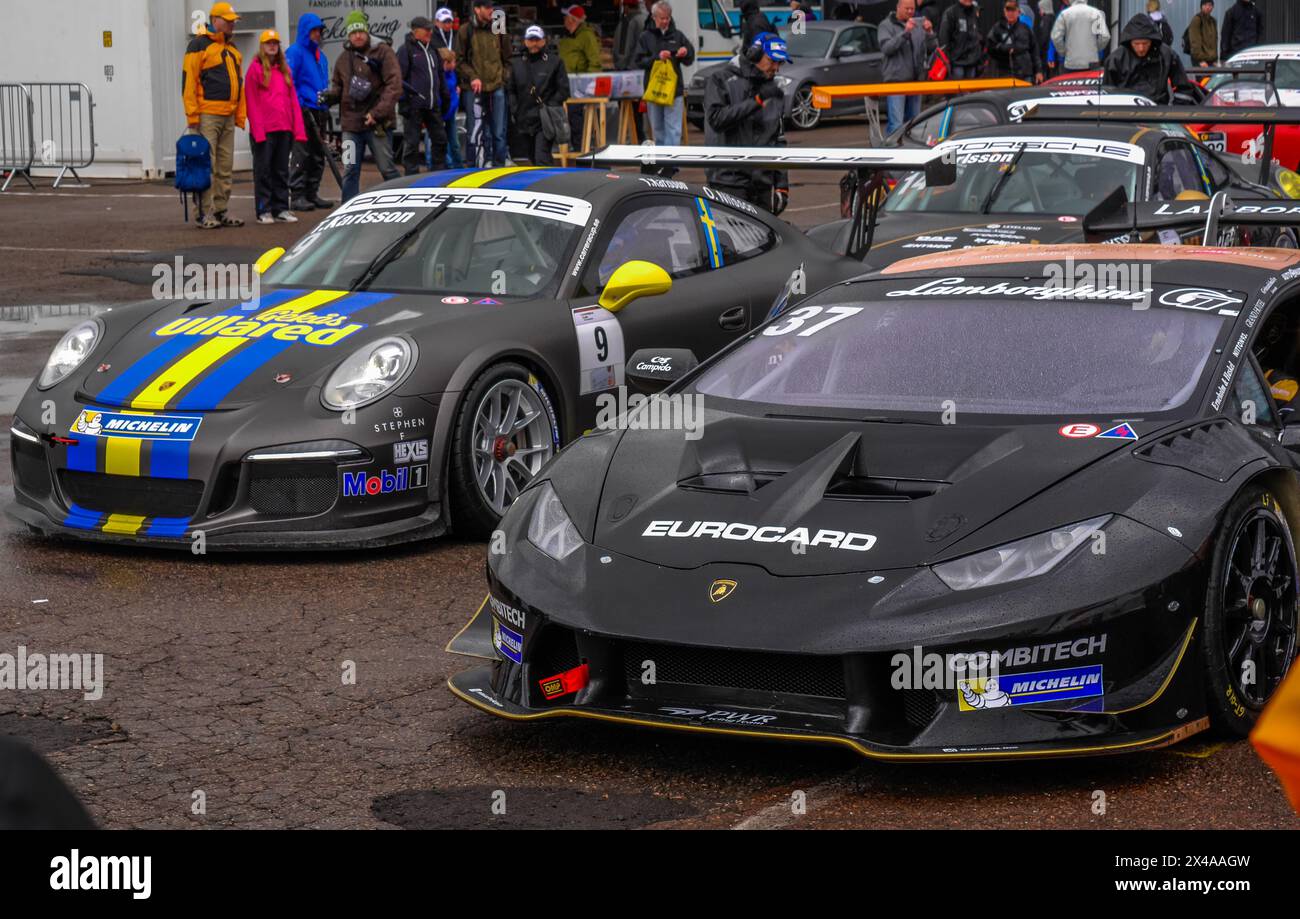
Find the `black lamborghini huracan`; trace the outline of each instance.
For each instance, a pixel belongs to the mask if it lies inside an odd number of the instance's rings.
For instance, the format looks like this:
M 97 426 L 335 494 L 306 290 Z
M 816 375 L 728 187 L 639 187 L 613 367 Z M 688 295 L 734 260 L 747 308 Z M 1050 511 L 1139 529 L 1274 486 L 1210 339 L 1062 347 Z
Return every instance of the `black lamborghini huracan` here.
M 828 288 L 791 307 L 699 367 L 680 350 L 634 354 L 628 378 L 650 389 L 677 381 L 611 429 L 578 440 L 535 479 L 502 520 L 506 550 L 488 555 L 489 598 L 448 649 L 490 660 L 451 678 L 451 691 L 484 711 L 515 720 L 578 716 L 653 726 L 840 744 L 877 759 L 945 759 L 1094 754 L 1164 746 L 1214 726 L 1241 736 L 1249 729 L 1296 654 L 1296 536 L 1300 521 L 1300 425 L 1283 397 L 1300 367 L 1300 254 L 1280 250 L 1084 244 L 1070 247 L 1002 246 L 922 256 Z M 692 399 L 702 415 L 701 437 L 685 437 L 672 419 Z

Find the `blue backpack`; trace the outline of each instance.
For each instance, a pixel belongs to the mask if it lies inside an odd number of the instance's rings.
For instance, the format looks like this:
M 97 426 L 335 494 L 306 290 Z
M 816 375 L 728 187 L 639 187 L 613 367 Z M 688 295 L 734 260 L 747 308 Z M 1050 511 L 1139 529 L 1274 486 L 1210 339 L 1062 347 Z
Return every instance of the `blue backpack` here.
M 185 220 L 188 224 L 188 194 L 194 194 L 197 208 L 199 195 L 211 186 L 212 163 L 210 146 L 206 138 L 199 134 L 185 133 L 176 142 L 175 171 L 174 185 L 179 191 L 185 209 Z

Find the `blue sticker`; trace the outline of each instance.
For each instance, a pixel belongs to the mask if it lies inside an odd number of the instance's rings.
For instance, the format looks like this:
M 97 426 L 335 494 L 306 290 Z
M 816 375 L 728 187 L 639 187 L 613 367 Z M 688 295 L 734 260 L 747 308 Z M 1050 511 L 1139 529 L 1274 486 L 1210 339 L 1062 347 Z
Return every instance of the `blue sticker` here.
M 1102 664 L 1071 668 L 1016 674 L 1000 674 L 996 677 L 958 680 L 958 696 L 959 710 L 966 711 L 1059 702 L 1065 700 L 1096 697 L 1104 694 L 1102 679 Z
M 493 638 L 494 646 L 507 658 L 516 663 L 522 663 L 522 654 L 523 636 L 504 625 L 494 618 L 493 623 Z
M 1123 439 L 1128 440 L 1135 440 L 1139 439 L 1137 434 L 1133 428 L 1127 423 L 1123 423 L 1105 431 L 1100 432 L 1096 437 L 1101 438 Z

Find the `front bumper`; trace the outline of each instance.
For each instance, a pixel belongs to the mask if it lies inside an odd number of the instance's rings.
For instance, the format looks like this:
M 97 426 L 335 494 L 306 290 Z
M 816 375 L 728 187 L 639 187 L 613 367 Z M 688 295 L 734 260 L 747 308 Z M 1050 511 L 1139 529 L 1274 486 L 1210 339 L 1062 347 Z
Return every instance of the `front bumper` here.
M 978 597 L 945 590 L 928 570 L 887 572 L 874 586 L 865 574 L 805 578 L 772 576 L 756 566 L 707 564 L 691 570 L 668 569 L 588 546 L 575 553 L 572 571 L 558 571 L 523 539 L 489 565 L 490 598 L 447 649 L 491 661 L 450 679 L 451 692 L 482 710 L 512 720 L 581 717 L 639 725 L 843 745 L 867 757 L 895 760 L 983 759 L 1118 753 L 1172 744 L 1207 728 L 1204 681 L 1198 664 L 1199 612 L 1205 588 L 1205 568 L 1186 548 L 1131 521 L 1123 520 L 1110 532 L 1110 562 L 1086 555 L 1069 560 L 1065 571 Z M 999 659 L 999 680 L 1008 699 L 984 700 L 985 684 L 965 686 L 979 698 L 973 706 L 950 669 L 953 659 L 977 660 Z M 1116 582 L 1135 585 L 1121 592 L 1089 575 L 1088 565 L 1133 563 L 1144 570 L 1140 580 L 1112 567 Z M 578 690 L 548 697 L 543 684 L 578 670 L 584 675 Z M 734 597 L 712 604 L 707 587 L 727 579 L 738 582 Z
M 8 514 L 44 536 L 206 551 L 235 550 L 352 549 L 382 546 L 437 536 L 446 530 L 441 491 L 441 443 L 436 448 L 437 399 L 395 396 L 358 411 L 351 423 L 342 423 L 339 415 L 261 404 L 217 412 L 131 413 L 131 417 L 183 417 L 195 423 L 191 439 L 131 438 L 75 431 L 85 414 L 100 407 L 76 401 L 58 404 L 57 417 L 76 420 L 43 431 L 21 407 L 15 418 L 11 449 L 16 500 L 6 508 Z

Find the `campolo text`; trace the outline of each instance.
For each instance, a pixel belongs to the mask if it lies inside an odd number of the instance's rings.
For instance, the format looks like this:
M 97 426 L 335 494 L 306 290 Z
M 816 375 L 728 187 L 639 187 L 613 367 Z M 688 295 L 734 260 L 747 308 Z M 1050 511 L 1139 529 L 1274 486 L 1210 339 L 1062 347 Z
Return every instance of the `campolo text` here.
M 273 339 L 329 347 L 365 327 L 363 323 L 345 323 L 348 317 L 338 313 L 315 314 L 271 309 L 257 317 L 223 314 L 211 317 L 183 318 L 175 320 L 158 329 L 154 334 L 163 337 L 175 335 L 232 337 L 242 339 L 256 339 L 268 336 Z
M 19 645 L 16 654 L 0 653 L 0 690 L 82 690 L 84 700 L 97 701 L 103 696 L 103 653 L 40 654 L 34 653 L 29 655 L 25 646 Z

